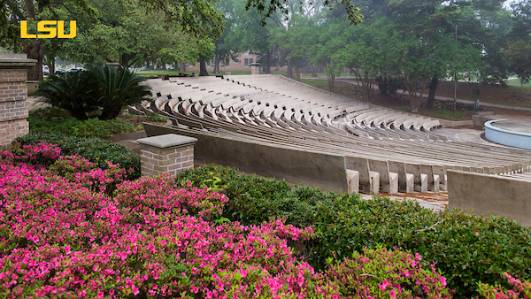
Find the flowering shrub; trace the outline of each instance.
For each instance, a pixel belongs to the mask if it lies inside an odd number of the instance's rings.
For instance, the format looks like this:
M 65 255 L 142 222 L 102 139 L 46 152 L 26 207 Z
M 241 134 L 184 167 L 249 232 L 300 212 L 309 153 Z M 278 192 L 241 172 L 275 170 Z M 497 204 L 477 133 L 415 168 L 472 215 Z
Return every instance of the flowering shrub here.
M 96 165 L 83 157 L 76 154 L 65 156 L 59 157 L 48 169 L 53 173 L 66 178 L 70 180 L 74 180 L 76 173 L 86 172 L 96 168 Z
M 172 178 L 167 176 L 156 178 L 144 177 L 136 181 L 126 181 L 116 190 L 115 197 L 116 201 L 127 210 L 127 214 L 131 215 L 139 215 L 148 210 L 154 210 L 160 213 L 166 212 L 170 213 L 164 217 L 178 215 L 189 214 L 199 216 L 204 219 L 211 220 L 219 218 L 222 213 L 223 207 L 228 201 L 227 197 L 220 193 L 209 192 L 205 189 L 191 187 L 187 189 L 181 188 L 177 188 Z
M 479 283 L 479 292 L 482 298 L 493 299 L 517 299 L 522 298 L 526 299 L 531 297 L 531 282 L 527 281 L 522 281 L 514 277 L 507 273 L 502 274 L 512 288 L 513 289 L 506 290 L 499 286 L 492 286 L 487 284 Z
M 73 155 L 71 156 L 62 156 L 49 167 L 50 172 L 66 178 L 71 181 L 79 183 L 93 191 L 98 191 L 110 194 L 115 190 L 117 184 L 122 183 L 126 176 L 126 171 L 118 165 L 108 161 L 106 169 L 99 168 L 93 163 L 78 155 Z
M 399 251 L 390 251 L 384 248 L 370 250 L 365 249 L 362 253 L 355 253 L 352 258 L 348 258 L 327 270 L 325 278 L 339 289 L 341 296 L 360 298 L 450 298 L 450 293 L 446 286 L 446 278 L 438 273 L 433 265 L 428 269 L 423 268 L 421 264 L 422 257 L 418 253 L 414 255 Z
M 121 145 L 113 143 L 97 138 L 83 138 L 65 135 L 34 132 L 30 132 L 28 135 L 17 138 L 17 143 L 25 145 L 33 145 L 43 142 L 55 144 L 59 145 L 63 154 L 68 155 L 78 154 L 97 164 L 101 168 L 105 168 L 108 161 L 118 164 L 127 171 L 127 176 L 129 179 L 138 178 L 140 175 L 140 159 L 139 155 Z
M 43 142 L 33 145 L 24 145 L 19 148 L 15 148 L 11 151 L 8 150 L 0 152 L 0 158 L 9 160 L 15 162 L 25 162 L 33 164 L 44 165 L 48 165 L 52 163 L 61 156 L 61 150 L 56 144 L 41 143 Z
M 307 263 L 298 258 L 290 245 L 306 241 L 314 235 L 312 227 L 301 229 L 279 220 L 248 226 L 235 222 L 219 221 L 228 200 L 225 195 L 205 189 L 190 187 L 178 188 L 170 177 L 146 178 L 118 183 L 111 193 L 107 187 L 121 181 L 123 170 L 111 165 L 105 170 L 94 168 L 92 163 L 78 156 L 59 157 L 49 168 L 15 161 L 12 157 L 0 161 L 0 297 L 111 297 L 266 298 L 338 298 L 346 287 L 344 279 L 359 270 L 349 260 L 326 273 L 317 272 Z M 391 270 L 382 272 L 382 278 L 389 282 L 389 288 L 400 290 L 399 295 L 407 294 L 442 295 L 447 294 L 440 275 L 434 270 L 423 270 L 414 258 L 402 253 L 382 252 L 392 264 Z M 365 292 L 359 295 L 368 299 L 370 294 L 388 294 L 373 287 L 374 281 L 364 279 L 361 273 L 355 281 Z M 402 271 L 411 271 L 411 280 L 396 274 Z M 367 265 L 380 266 L 386 265 L 374 261 Z M 419 280 L 419 285 L 413 285 L 413 279 Z M 373 259 L 369 252 L 364 254 Z

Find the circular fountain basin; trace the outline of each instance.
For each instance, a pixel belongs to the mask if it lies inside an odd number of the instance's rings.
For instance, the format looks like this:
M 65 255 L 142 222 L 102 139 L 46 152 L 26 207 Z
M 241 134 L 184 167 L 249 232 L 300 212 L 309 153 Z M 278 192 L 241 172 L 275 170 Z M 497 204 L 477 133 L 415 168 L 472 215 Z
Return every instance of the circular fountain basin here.
M 504 145 L 518 148 L 531 150 L 531 123 L 527 122 L 510 120 L 492 120 L 485 123 L 485 137 L 490 141 Z

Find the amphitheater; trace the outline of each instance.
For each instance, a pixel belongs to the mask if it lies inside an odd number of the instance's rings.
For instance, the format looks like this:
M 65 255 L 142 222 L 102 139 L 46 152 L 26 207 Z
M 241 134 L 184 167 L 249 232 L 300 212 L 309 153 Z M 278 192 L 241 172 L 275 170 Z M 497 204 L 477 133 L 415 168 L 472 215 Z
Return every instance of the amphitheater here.
M 389 109 L 335 94 L 277 75 L 246 75 L 241 76 L 173 78 L 148 80 L 147 84 L 152 88 L 153 99 L 129 108 L 132 112 L 140 114 L 158 114 L 169 118 L 171 125 L 146 127 L 146 132 L 151 135 L 169 132 L 197 137 L 200 141 L 196 149 L 205 160 L 212 162 L 222 162 L 261 174 L 314 183 L 328 189 L 370 193 L 385 192 L 389 193 L 436 192 L 447 190 L 447 170 L 451 169 L 500 176 L 516 177 L 531 181 L 531 152 L 482 142 L 462 141 L 440 133 L 441 125 L 438 120 Z

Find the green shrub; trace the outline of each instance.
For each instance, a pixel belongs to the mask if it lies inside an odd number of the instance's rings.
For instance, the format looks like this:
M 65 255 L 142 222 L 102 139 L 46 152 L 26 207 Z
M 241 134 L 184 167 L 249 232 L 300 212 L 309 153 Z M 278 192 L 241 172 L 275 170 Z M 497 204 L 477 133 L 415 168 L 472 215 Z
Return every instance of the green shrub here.
M 95 112 L 98 108 L 98 99 L 94 95 L 98 88 L 96 79 L 90 72 L 82 71 L 77 72 L 67 72 L 62 75 L 52 75 L 40 83 L 37 94 L 44 97 L 45 101 L 55 107 L 59 107 L 68 111 L 77 119 L 87 119 L 89 114 Z
M 114 119 L 119 115 L 123 107 L 127 105 L 131 105 L 137 103 L 151 95 L 151 89 L 148 85 L 142 84 L 145 79 L 126 68 L 119 66 L 112 66 L 106 65 L 104 66 L 94 66 L 89 72 L 93 73 L 98 83 L 97 95 L 102 111 L 100 117 L 102 119 Z
M 63 110 L 55 108 L 45 108 L 30 113 L 28 120 L 30 125 L 30 130 L 33 132 L 40 132 L 58 134 L 75 137 L 84 137 L 88 138 L 93 137 L 104 138 L 108 138 L 115 134 L 133 132 L 135 129 L 133 125 L 120 119 L 104 120 L 106 121 L 93 118 L 85 120 L 79 120 L 69 115 Z
M 90 114 L 98 113 L 100 119 L 108 120 L 116 118 L 120 113 L 124 106 L 133 104 L 141 101 L 151 94 L 149 86 L 142 84 L 144 78 L 121 66 L 99 65 L 95 65 L 86 70 L 74 72 L 67 72 L 62 75 L 53 75 L 39 84 L 38 94 L 44 97 L 45 101 L 49 103 L 53 106 L 62 108 L 70 112 L 75 118 L 83 120 L 88 119 Z
M 107 166 L 106 161 L 117 163 L 122 167 L 128 170 L 131 174 L 128 178 L 135 178 L 140 176 L 140 160 L 138 155 L 132 151 L 120 145 L 108 142 L 98 138 L 84 138 L 68 136 L 57 134 L 35 133 L 31 133 L 27 135 L 17 139 L 17 141 L 23 144 L 37 144 L 41 141 L 58 145 L 66 155 L 74 154 L 78 154 L 93 162 L 97 163 L 99 167 L 106 168 Z
M 191 181 L 195 185 L 212 187 L 225 193 L 230 199 L 224 212 L 227 218 L 240 221 L 245 224 L 261 223 L 271 218 L 284 217 L 287 223 L 302 227 L 313 225 L 316 230 L 316 239 L 310 242 L 304 251 L 311 264 L 322 269 L 330 258 L 339 260 L 367 247 L 373 247 L 378 244 L 418 252 L 428 261 L 433 261 L 448 279 L 449 287 L 455 289 L 458 297 L 469 297 L 477 294 L 477 284 L 480 282 L 492 284 L 501 283 L 500 273 L 508 272 L 524 279 L 529 279 L 531 272 L 531 230 L 505 218 L 495 217 L 487 218 L 470 215 L 455 211 L 446 211 L 440 214 L 424 208 L 412 202 L 394 202 L 387 199 L 362 200 L 357 196 L 322 192 L 311 188 L 290 187 L 287 183 L 255 176 L 243 175 L 231 169 L 215 166 L 209 166 L 185 172 L 178 177 L 179 182 Z

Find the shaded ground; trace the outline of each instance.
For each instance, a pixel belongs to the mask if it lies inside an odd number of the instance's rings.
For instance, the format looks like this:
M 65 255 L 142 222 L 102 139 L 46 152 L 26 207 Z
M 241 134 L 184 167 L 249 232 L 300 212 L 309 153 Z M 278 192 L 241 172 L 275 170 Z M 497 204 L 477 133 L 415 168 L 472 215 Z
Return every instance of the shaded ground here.
M 505 87 L 488 85 L 481 85 L 479 97 L 482 102 L 484 102 L 514 106 L 525 107 L 531 107 L 531 88 L 512 86 Z M 457 90 L 457 97 L 461 99 L 470 100 L 475 100 L 477 97 L 474 90 L 478 84 L 459 82 Z M 454 93 L 454 87 L 452 82 L 441 82 L 437 91 L 437 96 L 453 97 Z
M 531 116 L 531 111 L 515 111 L 514 109 L 531 109 L 531 88 L 525 87 L 516 87 L 512 86 L 506 87 L 489 86 L 483 85 L 480 92 L 481 103 L 495 104 L 516 107 L 513 109 L 505 109 L 497 107 L 485 107 L 483 108 L 497 113 Z M 474 112 L 471 107 L 470 103 L 458 103 L 456 112 L 453 109 L 453 101 L 441 101 L 435 101 L 435 106 L 433 110 L 419 108 L 418 114 L 443 119 L 455 121 L 470 120 Z M 410 111 L 409 96 L 406 94 L 399 94 L 391 96 L 381 96 L 377 89 L 372 91 L 369 102 L 379 105 L 402 111 Z M 364 100 L 367 98 L 362 88 L 358 86 L 350 79 L 345 80 L 336 80 L 334 92 L 350 97 Z M 458 99 L 461 101 L 472 101 L 475 97 L 475 85 L 468 83 L 461 83 L 458 87 Z M 453 83 L 449 82 L 442 82 L 438 91 L 437 97 L 443 98 L 447 99 L 453 97 Z M 329 90 L 327 80 L 320 78 L 307 78 L 300 80 L 303 82 L 319 88 Z
M 454 111 L 443 105 L 436 105 L 435 109 L 431 110 L 420 108 L 417 114 L 443 119 L 452 120 L 470 120 L 474 112 L 467 107 L 462 105 L 458 105 L 458 110 Z M 374 90 L 371 94 L 370 102 L 374 104 L 383 106 L 398 110 L 409 112 L 410 109 L 408 97 L 406 95 L 384 96 L 380 95 L 378 91 Z M 334 92 L 348 97 L 360 99 L 366 99 L 364 92 L 360 87 L 355 86 L 350 83 L 342 81 L 336 81 Z M 302 82 L 319 88 L 329 90 L 327 80 L 321 79 L 302 79 Z

